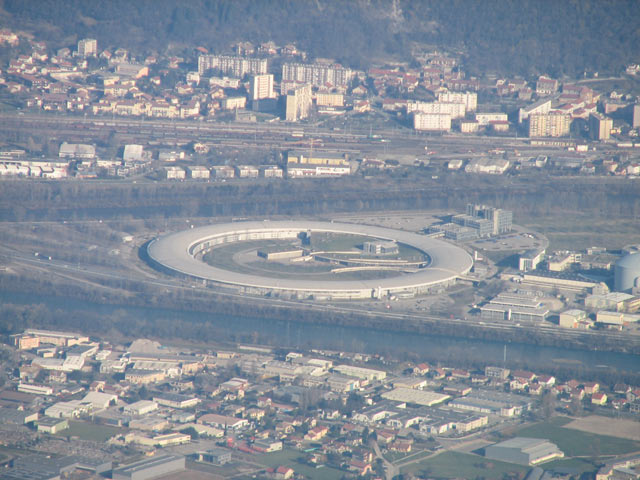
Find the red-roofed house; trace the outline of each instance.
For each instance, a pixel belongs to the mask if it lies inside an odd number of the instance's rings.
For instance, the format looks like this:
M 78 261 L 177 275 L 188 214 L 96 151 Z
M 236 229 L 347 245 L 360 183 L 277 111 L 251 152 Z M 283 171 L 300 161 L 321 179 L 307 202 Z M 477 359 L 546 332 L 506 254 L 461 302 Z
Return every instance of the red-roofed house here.
M 592 404 L 601 405 L 605 405 L 607 402 L 607 398 L 608 400 L 606 393 L 602 392 L 597 392 L 592 395 L 592 399 L 591 400 Z
M 585 382 L 584 387 L 585 393 L 590 395 L 599 392 L 600 386 L 597 382 Z
M 321 439 L 326 436 L 329 430 L 327 426 L 318 426 L 309 430 L 304 437 L 305 440 L 316 441 Z
M 356 460 L 351 460 L 349 463 L 349 470 L 355 472 L 360 476 L 366 475 L 372 471 L 371 463 L 368 463 Z
M 278 480 L 287 480 L 293 477 L 294 473 L 295 473 L 293 469 L 289 467 L 284 466 L 280 466 L 275 469 L 274 473 L 274 477 Z

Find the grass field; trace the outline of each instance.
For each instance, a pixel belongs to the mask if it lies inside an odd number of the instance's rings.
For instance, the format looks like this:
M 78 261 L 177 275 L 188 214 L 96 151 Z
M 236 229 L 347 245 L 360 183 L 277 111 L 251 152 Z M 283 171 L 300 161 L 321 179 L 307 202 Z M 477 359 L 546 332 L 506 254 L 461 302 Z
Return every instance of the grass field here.
M 322 233 L 312 233 L 311 238 L 311 247 L 316 251 L 341 251 L 358 250 L 357 246 L 362 244 L 363 242 L 372 240 L 372 237 L 365 236 L 344 234 Z
M 614 437 L 589 433 L 562 427 L 563 424 L 567 424 L 571 419 L 560 417 L 548 422 L 544 422 L 525 427 L 516 432 L 517 436 L 540 438 L 545 438 L 556 444 L 560 450 L 564 451 L 566 457 L 610 455 L 627 453 L 640 450 L 640 442 Z
M 640 233 L 640 224 L 632 220 L 623 220 L 619 218 L 611 218 L 595 217 L 579 212 L 573 212 L 570 214 L 544 217 L 518 218 L 517 223 L 544 234 L 550 241 L 549 250 L 560 250 L 565 249 L 578 250 L 597 245 L 605 246 L 609 249 L 620 248 L 632 242 L 633 237 L 637 238 Z
M 74 421 L 69 421 L 69 428 L 57 433 L 56 435 L 65 437 L 68 436 L 75 436 L 83 440 L 87 440 L 99 442 L 104 442 L 113 436 L 123 431 L 120 428 Z
M 522 466 L 490 460 L 478 456 L 454 452 L 444 452 L 444 453 L 418 463 L 412 464 L 401 469 L 401 473 L 413 473 L 428 472 L 425 476 L 436 478 L 465 478 L 470 479 L 481 477 L 489 480 L 498 479 L 502 479 L 505 474 L 526 474 L 529 468 Z
M 569 459 L 557 460 L 543 464 L 543 468 L 547 470 L 556 469 L 563 471 L 567 471 L 571 470 L 578 474 L 589 472 L 594 472 L 598 469 L 595 465 L 584 459 L 574 458 L 576 459 Z
M 277 452 L 263 454 L 256 457 L 257 462 L 269 467 L 287 466 L 291 468 L 297 473 L 301 474 L 312 480 L 340 480 L 345 474 L 345 472 L 329 467 L 315 468 L 298 462 L 297 459 L 305 455 L 301 452 L 287 449 Z

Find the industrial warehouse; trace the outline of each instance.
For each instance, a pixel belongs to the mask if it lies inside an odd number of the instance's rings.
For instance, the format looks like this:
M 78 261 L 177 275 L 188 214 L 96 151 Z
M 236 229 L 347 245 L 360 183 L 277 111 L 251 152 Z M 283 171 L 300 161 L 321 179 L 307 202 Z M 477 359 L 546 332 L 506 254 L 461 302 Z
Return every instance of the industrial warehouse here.
M 473 263 L 471 256 L 463 249 L 440 240 L 409 232 L 374 226 L 314 221 L 269 221 L 259 222 L 251 221 L 200 227 L 171 234 L 154 239 L 146 248 L 152 264 L 166 272 L 203 280 L 208 284 L 233 288 L 244 293 L 258 295 L 276 294 L 286 296 L 302 295 L 316 299 L 356 299 L 379 298 L 394 294 L 422 294 L 451 284 L 471 270 Z M 401 276 L 363 280 L 309 280 L 297 278 L 272 278 L 251 274 L 236 272 L 206 264 L 201 259 L 204 254 L 221 245 L 250 240 L 294 239 L 313 232 L 320 232 L 364 236 L 386 241 L 392 241 L 411 247 L 428 256 L 428 265 Z

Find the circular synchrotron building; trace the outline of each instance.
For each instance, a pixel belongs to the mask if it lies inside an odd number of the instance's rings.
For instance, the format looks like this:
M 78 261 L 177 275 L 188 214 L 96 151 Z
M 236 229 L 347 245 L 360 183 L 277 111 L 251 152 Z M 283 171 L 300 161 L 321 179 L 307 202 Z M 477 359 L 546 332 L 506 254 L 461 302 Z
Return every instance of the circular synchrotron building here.
M 474 264 L 471 256 L 461 248 L 438 239 L 405 231 L 366 225 L 316 221 L 245 221 L 211 225 L 168 234 L 155 239 L 147 245 L 148 258 L 155 267 L 169 273 L 203 281 L 208 285 L 230 288 L 245 294 L 305 298 L 313 298 L 317 300 L 382 298 L 387 295 L 409 294 L 414 295 L 425 293 L 455 283 L 456 279 L 468 273 Z M 319 232 L 362 236 L 403 244 L 418 250 L 429 257 L 428 265 L 412 272 L 392 277 L 361 280 L 321 279 L 305 279 L 292 275 L 278 278 L 249 273 L 243 273 L 210 265 L 202 260 L 203 255 L 225 244 L 246 241 L 298 239 L 303 234 L 311 234 Z

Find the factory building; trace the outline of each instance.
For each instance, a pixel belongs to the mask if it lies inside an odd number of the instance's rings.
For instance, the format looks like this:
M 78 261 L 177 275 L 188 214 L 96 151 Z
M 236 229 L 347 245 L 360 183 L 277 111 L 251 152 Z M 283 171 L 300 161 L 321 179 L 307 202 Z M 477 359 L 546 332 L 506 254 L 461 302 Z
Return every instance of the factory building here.
M 185 457 L 180 455 L 160 455 L 160 456 L 148 458 L 113 470 L 112 477 L 113 480 L 150 480 L 158 477 L 177 473 L 185 470 Z
M 500 320 L 498 321 L 509 320 L 516 322 L 524 321 L 533 322 L 540 322 L 544 320 L 549 312 L 548 308 L 544 307 L 537 297 L 508 293 L 502 293 L 495 297 L 488 303 L 480 308 L 482 318 L 491 321 Z
M 457 398 L 451 401 L 448 406 L 455 409 L 502 416 L 503 417 L 511 417 L 520 415 L 531 408 L 532 400 L 528 397 L 515 394 L 511 394 L 490 390 L 477 390 L 466 396 Z
M 579 274 L 573 274 L 562 272 L 553 272 L 537 271 L 534 273 L 529 272 L 523 275 L 522 282 L 523 285 L 532 285 L 541 288 L 557 289 L 561 291 L 583 293 L 598 291 L 607 291 L 607 287 L 604 283 L 597 282 Z
M 581 322 L 585 322 L 587 319 L 587 315 L 585 311 L 578 309 L 573 309 L 560 313 L 559 318 L 559 326 L 565 328 L 578 328 Z
M 544 439 L 540 439 L 523 437 L 517 437 L 486 447 L 485 448 L 485 457 L 490 459 L 523 465 L 536 465 L 558 458 L 563 458 L 564 454 L 556 445 Z

